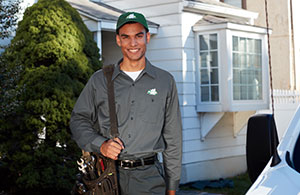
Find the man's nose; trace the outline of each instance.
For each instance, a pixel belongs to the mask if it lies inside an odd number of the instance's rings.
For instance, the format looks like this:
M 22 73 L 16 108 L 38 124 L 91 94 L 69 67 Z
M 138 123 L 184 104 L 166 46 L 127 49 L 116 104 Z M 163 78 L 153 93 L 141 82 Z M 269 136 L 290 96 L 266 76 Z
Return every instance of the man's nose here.
M 136 46 L 137 44 L 137 40 L 134 38 L 132 38 L 130 43 L 132 47 L 133 46 Z

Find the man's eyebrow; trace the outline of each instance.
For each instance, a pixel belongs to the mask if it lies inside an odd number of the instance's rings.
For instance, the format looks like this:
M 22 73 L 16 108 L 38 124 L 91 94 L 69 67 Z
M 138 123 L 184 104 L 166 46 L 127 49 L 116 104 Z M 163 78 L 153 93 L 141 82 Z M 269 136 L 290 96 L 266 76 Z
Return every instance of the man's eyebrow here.
M 140 35 L 144 35 L 144 32 L 140 32 L 136 34 L 136 36 Z
M 141 31 L 141 32 L 138 33 L 134 36 L 144 35 L 145 33 Z M 121 37 L 129 37 L 129 35 L 125 34 L 120 34 Z
M 128 37 L 130 35 L 124 34 L 119 35 L 123 37 Z

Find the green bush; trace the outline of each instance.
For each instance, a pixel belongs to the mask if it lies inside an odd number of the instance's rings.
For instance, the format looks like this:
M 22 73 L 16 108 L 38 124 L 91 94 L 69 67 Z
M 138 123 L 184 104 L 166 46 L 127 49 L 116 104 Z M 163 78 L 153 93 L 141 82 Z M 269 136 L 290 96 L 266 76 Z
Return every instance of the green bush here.
M 21 94 L 18 98 L 18 102 L 22 102 L 14 112 L 0 118 L 0 172 L 6 175 L 0 175 L 0 183 L 16 192 L 20 190 L 31 193 L 50 192 L 69 192 L 73 184 L 77 169 L 76 162 L 80 154 L 80 150 L 71 138 L 69 127 L 69 119 L 75 102 L 85 84 L 92 73 L 101 67 L 99 51 L 91 33 L 84 24 L 76 10 L 63 0 L 39 0 L 36 4 L 26 9 L 23 19 L 18 25 L 16 35 L 12 41 L 12 46 L 6 49 L 4 54 L 8 62 L 7 67 L 13 68 L 22 64 L 23 70 L 17 83 L 19 87 L 23 89 Z

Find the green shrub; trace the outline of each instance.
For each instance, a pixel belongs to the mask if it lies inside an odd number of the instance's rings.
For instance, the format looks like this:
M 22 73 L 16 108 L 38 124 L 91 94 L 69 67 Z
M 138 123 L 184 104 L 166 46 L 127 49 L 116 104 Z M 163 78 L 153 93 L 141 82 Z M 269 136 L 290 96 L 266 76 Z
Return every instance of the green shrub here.
M 69 127 L 69 120 L 73 106 L 83 87 L 92 73 L 101 67 L 99 51 L 91 33 L 84 24 L 77 11 L 63 0 L 39 0 L 36 4 L 26 9 L 23 19 L 18 25 L 16 35 L 12 41 L 12 46 L 6 49 L 4 54 L 8 60 L 8 67 L 14 67 L 20 64 L 24 67 L 17 85 L 23 89 L 18 101 L 22 103 L 15 112 L 2 117 L 0 122 L 0 171 L 7 175 L 0 177 L 0 183 L 11 187 L 16 191 L 20 190 L 32 193 L 46 190 L 52 193 L 54 189 L 58 192 L 68 192 L 72 187 L 77 170 L 76 161 L 80 155 L 80 151 L 75 143 L 71 138 Z

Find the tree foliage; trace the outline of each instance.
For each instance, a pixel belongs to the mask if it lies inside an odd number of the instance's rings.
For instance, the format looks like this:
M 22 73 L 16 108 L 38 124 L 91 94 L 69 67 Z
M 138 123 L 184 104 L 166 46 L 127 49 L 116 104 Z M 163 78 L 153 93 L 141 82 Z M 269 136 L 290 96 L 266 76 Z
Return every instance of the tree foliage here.
M 44 190 L 55 189 L 59 191 L 70 190 L 77 170 L 76 161 L 79 157 L 80 151 L 70 136 L 69 121 L 75 101 L 91 74 L 101 66 L 99 59 L 99 51 L 91 33 L 84 24 L 76 10 L 63 0 L 39 0 L 36 4 L 26 9 L 23 19 L 18 25 L 16 35 L 12 41 L 13 46 L 6 49 L 4 54 L 11 67 L 21 64 L 24 68 L 17 85 L 25 87 L 18 99 L 22 103 L 15 113 L 7 115 L 0 119 L 0 149 L 2 173 L 8 173 L 0 177 L 1 183 L 7 186 L 14 186 L 21 190 Z
M 20 7 L 20 0 L 0 0 L 0 39 L 3 39 L 9 37 L 14 30 L 17 23 L 18 18 L 17 13 L 19 13 Z

